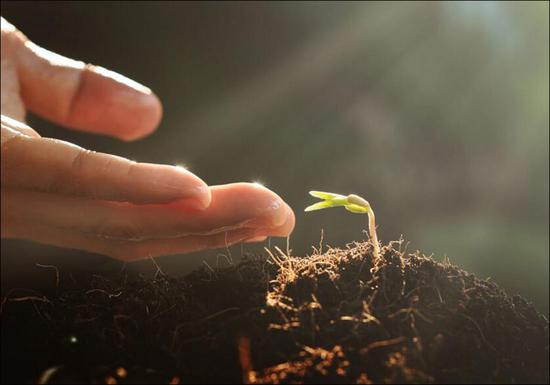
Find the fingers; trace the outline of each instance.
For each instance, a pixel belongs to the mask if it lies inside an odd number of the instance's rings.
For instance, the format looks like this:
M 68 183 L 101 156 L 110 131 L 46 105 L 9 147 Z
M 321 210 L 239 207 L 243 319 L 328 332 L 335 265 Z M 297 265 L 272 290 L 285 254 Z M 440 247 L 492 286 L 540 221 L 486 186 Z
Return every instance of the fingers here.
M 239 183 L 233 185 L 215 186 L 211 188 L 212 203 L 204 210 L 189 210 L 180 204 L 150 205 L 137 206 L 133 204 L 80 199 L 72 197 L 2 188 L 3 209 L 2 218 L 7 223 L 36 223 L 63 229 L 77 230 L 81 233 L 107 239 L 134 242 L 160 238 L 165 239 L 193 235 L 204 235 L 220 233 L 241 228 L 264 229 L 267 235 L 276 235 L 290 233 L 294 225 L 294 216 L 291 209 L 275 194 L 268 189 L 252 184 Z
M 3 187 L 15 188 L 100 199 L 141 203 L 149 202 L 162 203 L 178 200 L 184 202 L 187 206 L 202 209 L 210 204 L 210 191 L 202 180 L 188 171 L 180 167 L 133 162 L 116 156 L 88 151 L 73 144 L 53 139 L 14 134 L 3 122 L 2 126 L 1 171 L 1 182 Z
M 184 253 L 209 248 L 224 247 L 240 241 L 257 241 L 268 236 L 287 236 L 294 227 L 294 216 L 291 209 L 283 203 L 271 206 L 266 210 L 265 204 L 277 199 L 276 195 L 263 187 L 249 184 L 237 184 L 212 188 L 213 201 L 220 207 L 224 205 L 237 205 L 235 198 L 238 192 L 249 194 L 250 204 L 248 216 L 243 205 L 236 207 L 233 214 L 250 219 L 238 224 L 225 213 L 211 213 L 208 221 L 195 223 L 205 212 L 190 212 L 188 216 L 186 212 L 175 208 L 168 209 L 159 205 L 146 207 L 144 214 L 144 206 L 133 206 L 124 203 L 116 204 L 105 202 L 89 201 L 66 197 L 67 201 L 62 201 L 61 197 L 43 193 L 2 189 L 2 237 L 24 238 L 59 246 L 76 248 L 107 255 L 124 260 L 131 260 L 154 256 Z M 206 234 L 195 233 L 177 234 L 183 229 L 200 229 L 201 225 Z M 105 217 L 105 207 L 111 208 L 110 215 Z M 171 223 L 174 228 L 170 229 L 165 227 L 164 223 Z M 206 224 L 218 232 L 205 228 Z M 95 224 L 87 218 L 95 220 Z
M 257 227 L 278 228 L 286 223 L 290 219 L 294 220 L 294 215 L 290 207 L 276 194 L 263 186 L 253 183 L 234 183 L 210 187 L 212 199 L 210 205 L 203 211 L 192 211 L 184 215 L 170 208 L 177 207 L 177 203 L 167 205 L 167 214 L 175 216 L 175 221 L 166 221 L 170 226 L 174 225 L 184 217 L 186 221 L 184 231 L 195 233 L 202 233 L 211 229 L 220 229 L 226 227 L 234 228 L 238 226 L 243 227 Z
M 1 81 L 1 111 L 3 115 L 7 115 L 15 119 L 24 121 L 26 113 L 20 94 L 20 89 L 17 72 L 17 68 L 14 60 L 10 60 L 10 57 L 13 57 L 13 37 L 15 34 L 15 28 L 10 24 L 5 21 L 5 19 L 1 18 L 1 69 L 0 73 Z
M 95 66 L 61 56 L 40 47 L 30 41 L 18 31 L 12 31 L 10 35 L 15 47 L 16 63 L 21 95 L 25 104 L 31 111 L 59 124 L 79 130 L 109 135 L 126 140 L 134 140 L 150 134 L 159 124 L 162 114 L 162 107 L 157 97 L 147 88 L 117 73 Z
M 20 223 L 11 227 L 10 233 L 14 232 L 19 233 L 23 231 L 31 235 L 33 240 L 42 243 L 61 247 L 77 249 L 109 256 L 124 261 L 134 261 L 151 257 L 186 253 L 205 249 L 227 247 L 255 236 L 254 229 L 242 229 L 211 235 L 198 235 L 166 240 L 152 240 L 141 242 L 128 242 L 117 240 L 102 239 L 91 235 L 87 235 L 71 230 L 65 230 L 49 226 L 35 224 L 21 228 Z
M 23 135 L 29 137 L 33 137 L 37 138 L 41 136 L 34 130 L 30 127 L 25 124 L 4 115 L 1 115 L 1 130 L 0 143 L 3 144 L 14 137 Z

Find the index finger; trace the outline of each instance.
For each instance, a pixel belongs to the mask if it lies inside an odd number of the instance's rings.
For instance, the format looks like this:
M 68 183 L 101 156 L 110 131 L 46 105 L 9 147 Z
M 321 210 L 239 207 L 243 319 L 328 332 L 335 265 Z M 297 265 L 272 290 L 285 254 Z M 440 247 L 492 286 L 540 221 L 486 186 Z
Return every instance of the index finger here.
M 202 209 L 210 204 L 211 195 L 208 186 L 198 177 L 182 167 L 134 162 L 124 158 L 112 155 L 90 151 L 70 143 L 54 139 L 19 135 L 11 137 L 2 144 L 1 181 L 2 186 L 37 191 L 64 194 L 90 198 L 138 203 L 163 203 L 175 201 L 184 201 L 191 207 Z

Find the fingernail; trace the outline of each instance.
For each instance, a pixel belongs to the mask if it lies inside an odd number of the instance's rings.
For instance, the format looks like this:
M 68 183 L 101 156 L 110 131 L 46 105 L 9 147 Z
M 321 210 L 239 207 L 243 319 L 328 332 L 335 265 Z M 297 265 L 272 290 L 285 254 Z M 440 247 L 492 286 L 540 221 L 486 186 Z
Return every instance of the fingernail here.
M 280 226 L 285 223 L 288 213 L 284 203 L 279 199 L 273 201 L 254 218 L 246 222 L 246 226 L 251 227 L 276 227 Z
M 129 87 L 134 90 L 144 94 L 149 95 L 152 93 L 150 89 L 139 83 L 120 74 L 100 66 L 87 65 L 93 72 L 94 72 L 111 79 L 117 82 Z
M 119 131 L 119 137 L 126 141 L 132 141 L 140 139 L 149 135 L 158 127 L 162 119 L 163 111 L 161 102 L 154 93 L 137 92 L 132 88 L 121 88 L 116 94 L 116 101 L 120 108 L 125 107 L 131 115 L 133 120 L 128 129 Z

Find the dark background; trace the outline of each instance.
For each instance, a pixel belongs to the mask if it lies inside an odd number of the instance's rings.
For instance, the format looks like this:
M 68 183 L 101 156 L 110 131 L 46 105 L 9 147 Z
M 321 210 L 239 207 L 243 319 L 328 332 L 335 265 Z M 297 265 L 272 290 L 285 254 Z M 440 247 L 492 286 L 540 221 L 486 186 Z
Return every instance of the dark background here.
M 93 150 L 113 153 L 142 161 L 185 165 L 210 184 L 258 180 L 281 195 L 295 209 L 298 223 L 289 243 L 295 255 L 307 254 L 319 242 L 321 227 L 327 244 L 339 246 L 365 237 L 366 218 L 335 209 L 303 215 L 303 208 L 314 200 L 306 194 L 311 189 L 360 194 L 371 202 L 377 215 L 381 240 L 388 241 L 404 235 L 411 251 L 418 249 L 439 259 L 445 257 L 483 278 L 487 277 L 532 300 L 541 311 L 548 313 L 548 233 L 549 33 L 548 3 L 369 2 L 331 3 L 297 2 L 207 2 L 203 3 L 145 2 L 40 2 L 2 2 L 2 15 L 38 44 L 60 54 L 111 68 L 152 88 L 164 102 L 164 119 L 157 133 L 134 144 L 65 130 L 31 116 L 28 121 L 43 135 L 66 139 Z M 98 272 L 122 267 L 105 257 L 18 241 L 2 240 L 2 289 L 19 285 L 32 286 L 49 274 L 34 263 L 53 263 L 63 269 L 92 269 Z M 206 262 L 215 265 L 220 250 L 156 259 L 163 270 L 179 275 Z M 155 271 L 151 261 L 132 264 L 132 268 Z M 234 259 L 242 253 L 240 245 L 230 249 Z M 244 251 L 261 250 L 261 246 L 245 246 Z M 271 243 L 285 245 L 283 239 Z

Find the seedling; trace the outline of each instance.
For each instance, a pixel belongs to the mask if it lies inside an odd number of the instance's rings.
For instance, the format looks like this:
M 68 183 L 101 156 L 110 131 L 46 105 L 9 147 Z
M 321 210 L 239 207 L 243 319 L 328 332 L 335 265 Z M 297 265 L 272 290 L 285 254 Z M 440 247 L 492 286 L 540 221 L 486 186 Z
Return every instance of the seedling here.
M 322 199 L 322 201 L 309 206 L 305 208 L 305 212 L 313 211 L 333 207 L 343 207 L 350 212 L 360 214 L 368 214 L 368 220 L 369 234 L 374 250 L 373 252 L 375 260 L 379 260 L 380 256 L 380 247 L 376 231 L 375 216 L 373 211 L 368 201 L 357 195 L 353 194 L 347 195 L 348 196 L 333 193 L 317 191 L 310 191 L 309 194 L 315 197 Z

